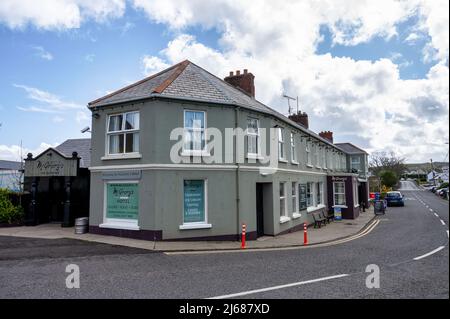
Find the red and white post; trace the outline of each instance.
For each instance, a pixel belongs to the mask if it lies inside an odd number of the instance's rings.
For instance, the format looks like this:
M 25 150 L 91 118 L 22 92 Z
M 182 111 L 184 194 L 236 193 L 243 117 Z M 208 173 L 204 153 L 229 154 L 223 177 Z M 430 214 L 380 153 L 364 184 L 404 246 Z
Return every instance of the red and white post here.
M 305 221 L 303 225 L 304 227 L 304 245 L 307 245 L 308 243 L 307 228 L 307 224 Z
M 241 243 L 241 249 L 245 249 L 245 245 L 246 233 L 246 224 L 242 224 L 242 228 Z

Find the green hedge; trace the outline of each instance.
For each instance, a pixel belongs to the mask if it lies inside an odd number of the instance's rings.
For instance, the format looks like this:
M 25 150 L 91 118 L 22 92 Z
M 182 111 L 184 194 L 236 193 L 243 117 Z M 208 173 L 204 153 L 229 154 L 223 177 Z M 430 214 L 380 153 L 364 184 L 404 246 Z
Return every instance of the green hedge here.
M 4 189 L 0 189 L 0 224 L 3 223 L 11 224 L 16 223 L 20 223 L 23 221 L 24 215 L 22 207 L 13 205 L 9 197 L 10 195 L 10 191 Z

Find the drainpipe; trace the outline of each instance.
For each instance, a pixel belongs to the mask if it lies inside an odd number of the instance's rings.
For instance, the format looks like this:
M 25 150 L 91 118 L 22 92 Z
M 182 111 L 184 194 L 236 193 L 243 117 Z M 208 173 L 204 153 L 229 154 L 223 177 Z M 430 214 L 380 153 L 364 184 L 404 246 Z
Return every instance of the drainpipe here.
M 235 154 L 234 154 L 236 161 L 237 166 L 236 171 L 236 202 L 237 224 L 237 234 L 239 238 L 240 228 L 240 224 L 241 220 L 240 215 L 240 164 L 237 157 L 238 152 L 237 151 L 238 144 L 237 141 L 237 137 L 234 138 L 236 138 L 235 149 Z M 236 129 L 238 128 L 240 107 L 236 107 L 235 110 L 235 123 L 234 128 Z

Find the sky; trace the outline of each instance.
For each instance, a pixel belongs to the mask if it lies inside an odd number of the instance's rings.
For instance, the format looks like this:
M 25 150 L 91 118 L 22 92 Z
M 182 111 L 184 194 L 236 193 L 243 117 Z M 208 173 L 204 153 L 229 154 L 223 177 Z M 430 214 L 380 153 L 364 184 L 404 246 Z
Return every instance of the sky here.
M 449 0 L 326 0 L 272 1 L 218 0 L 39 0 L 0 0 L 0 159 L 19 160 L 22 152 L 36 154 L 69 138 L 90 137 L 88 133 L 83 134 L 79 131 L 90 124 L 91 116 L 86 106 L 88 102 L 183 60 L 188 59 L 223 79 L 230 71 L 247 69 L 255 75 L 256 99 L 284 114 L 288 113 L 287 102 L 283 95 L 298 96 L 300 109 L 308 113 L 310 128 L 315 132 L 333 130 L 335 142 L 351 142 L 371 152 L 380 151 L 393 151 L 411 163 L 444 160 L 448 150 L 449 130 Z

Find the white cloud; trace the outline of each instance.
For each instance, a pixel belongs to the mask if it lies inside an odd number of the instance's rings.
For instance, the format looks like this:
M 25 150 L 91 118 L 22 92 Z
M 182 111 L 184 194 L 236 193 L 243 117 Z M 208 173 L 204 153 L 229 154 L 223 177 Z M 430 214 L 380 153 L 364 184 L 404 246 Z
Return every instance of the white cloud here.
M 409 44 L 411 45 L 416 43 L 422 36 L 417 33 L 413 32 L 412 32 L 405 38 L 404 42 Z
M 144 74 L 148 75 L 156 73 L 170 66 L 168 64 L 163 62 L 160 58 L 153 56 L 149 56 L 147 55 L 142 58 L 142 62 L 144 69 Z
M 21 145 L 0 145 L 0 159 L 4 160 L 19 161 L 21 160 L 21 153 L 23 158 L 25 158 L 28 153 L 32 153 L 34 157 L 44 151 L 50 147 L 54 147 L 58 145 L 58 143 L 54 144 L 42 143 L 37 147 L 33 149 L 31 149 L 26 147 L 22 147 L 22 150 L 20 146 Z
M 90 119 L 87 113 L 87 112 L 82 111 L 78 111 L 76 114 L 76 120 L 78 124 L 87 123 L 89 123 L 89 119 Z
M 79 109 L 84 107 L 79 104 L 72 102 L 64 101 L 58 96 L 49 92 L 36 88 L 20 84 L 13 84 L 14 87 L 20 88 L 26 91 L 29 99 L 36 101 L 41 102 L 43 106 L 38 108 L 31 108 L 27 108 L 28 111 L 33 111 L 33 109 L 39 112 L 46 108 L 49 112 L 62 111 L 69 109 Z M 20 110 L 24 110 L 23 108 Z
M 96 54 L 86 54 L 84 58 L 85 60 L 86 61 L 90 63 L 92 63 L 94 61 L 95 55 Z
M 55 116 L 52 118 L 52 122 L 56 123 L 60 123 L 64 122 L 64 118 L 60 116 Z
M 43 46 L 33 46 L 31 47 L 35 50 L 35 54 L 39 57 L 45 60 L 49 60 L 47 61 L 53 60 L 53 55 L 42 47 Z
M 50 30 L 54 29 L 59 30 L 79 28 L 82 22 L 89 19 L 92 19 L 98 22 L 103 22 L 109 19 L 117 18 L 122 16 L 125 10 L 125 0 L 98 0 L 94 1 L 88 0 L 42 0 L 38 1 L 32 0 L 2 0 L 0 3 L 0 22 L 13 29 L 22 29 L 29 25 L 32 25 L 40 29 Z
M 319 55 L 315 51 L 320 38 L 319 28 L 325 24 L 331 29 L 335 43 L 350 45 L 366 42 L 376 36 L 389 38 L 397 34 L 396 25 L 412 16 L 423 2 L 415 1 L 368 1 L 356 1 L 290 2 L 282 6 L 272 2 L 261 3 L 257 6 L 249 6 L 238 1 L 217 1 L 213 3 L 197 1 L 153 1 L 135 0 L 135 6 L 145 11 L 149 18 L 159 23 L 165 23 L 177 34 L 160 53 L 158 57 L 146 56 L 146 60 L 157 66 L 146 71 L 156 70 L 187 58 L 222 78 L 230 71 L 247 68 L 255 75 L 256 95 L 259 100 L 286 114 L 287 106 L 281 96 L 283 92 L 299 96 L 301 109 L 309 112 L 311 128 L 317 131 L 329 129 L 335 131 L 336 141 L 351 141 L 371 151 L 382 149 L 392 149 L 405 156 L 411 161 L 428 160 L 430 155 L 442 152 L 442 146 L 431 145 L 430 141 L 444 141 L 448 139 L 448 68 L 444 62 L 438 64 L 430 70 L 427 78 L 418 80 L 402 80 L 399 75 L 399 68 L 409 67 L 410 63 L 400 54 L 393 54 L 387 59 L 368 61 L 334 57 L 329 54 Z M 195 37 L 182 31 L 187 27 L 196 25 L 206 28 L 214 28 L 221 34 L 219 51 L 197 41 Z M 448 26 L 448 14 L 439 20 Z M 442 55 L 444 60 L 449 56 Z

